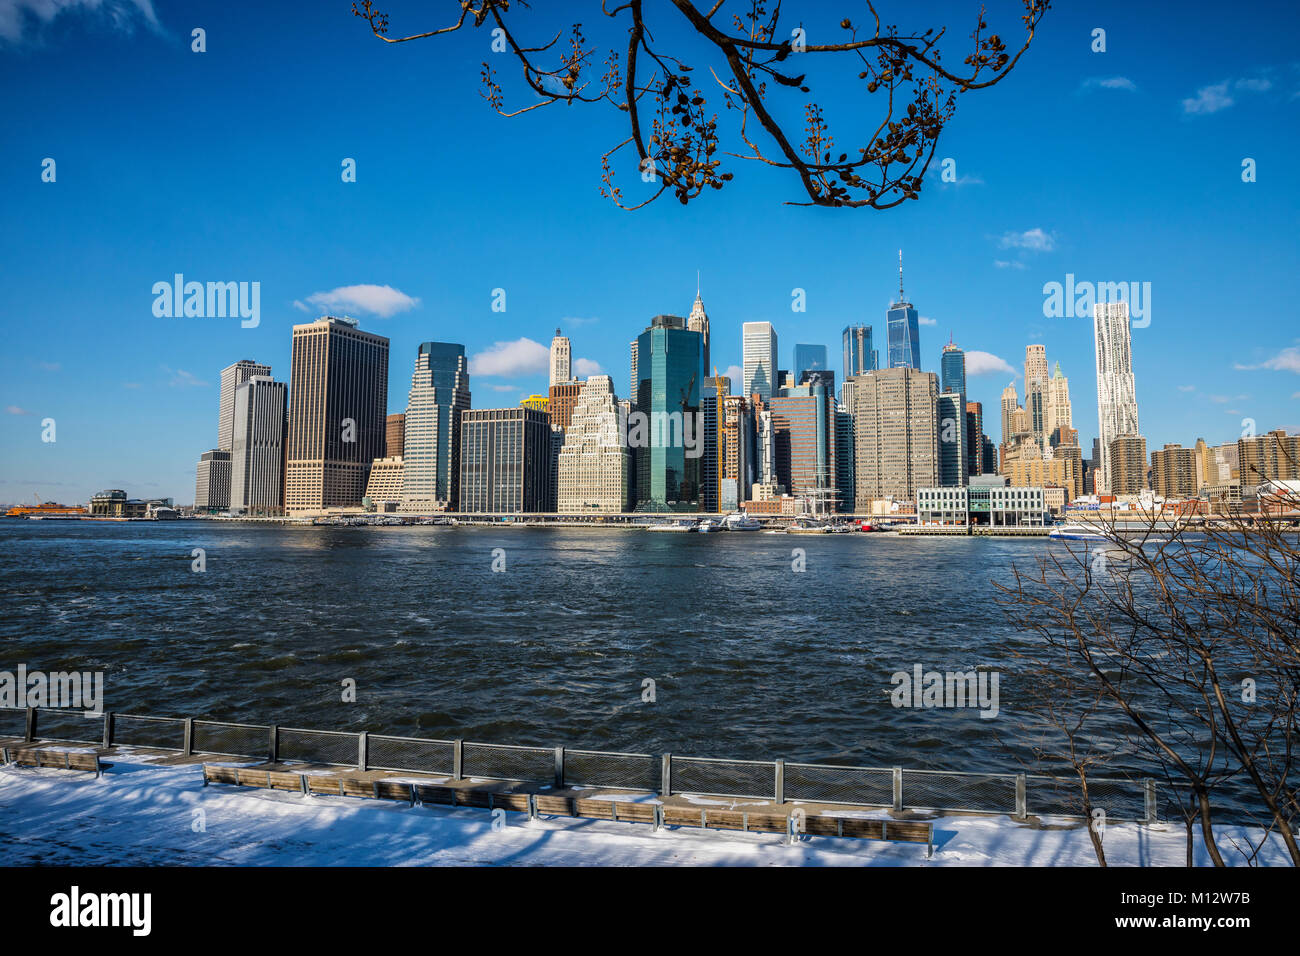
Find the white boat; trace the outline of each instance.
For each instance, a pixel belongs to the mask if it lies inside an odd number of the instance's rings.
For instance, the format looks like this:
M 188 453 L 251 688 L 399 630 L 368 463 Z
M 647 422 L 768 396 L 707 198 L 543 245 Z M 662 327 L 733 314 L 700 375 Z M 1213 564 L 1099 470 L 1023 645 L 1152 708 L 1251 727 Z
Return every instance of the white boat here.
M 695 530 L 695 521 L 677 521 L 675 522 L 663 522 L 646 526 L 646 531 L 657 532 L 687 532 Z
M 722 519 L 722 526 L 729 531 L 756 531 L 762 528 L 762 523 L 743 512 L 735 512 Z
M 1049 538 L 1063 540 L 1106 541 L 1107 537 L 1091 528 L 1078 524 L 1066 524 L 1055 526 L 1049 533 Z
M 727 530 L 724 525 L 721 519 L 707 518 L 702 521 L 691 530 L 703 533 L 715 532 Z

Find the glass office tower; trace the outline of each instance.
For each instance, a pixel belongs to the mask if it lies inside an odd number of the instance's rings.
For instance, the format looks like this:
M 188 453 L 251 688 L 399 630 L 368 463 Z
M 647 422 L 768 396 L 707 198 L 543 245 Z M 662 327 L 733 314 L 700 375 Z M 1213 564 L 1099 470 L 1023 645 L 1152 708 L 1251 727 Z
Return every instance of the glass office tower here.
M 822 372 L 827 371 L 828 363 L 828 350 L 824 345 L 802 344 L 795 344 L 793 356 L 794 360 L 793 373 L 796 384 L 801 383 L 805 372 Z
M 843 331 L 842 337 L 844 379 L 878 369 L 878 354 L 873 345 L 873 331 L 870 325 L 847 326 Z
M 899 256 L 899 298 L 887 311 L 887 332 L 888 368 L 908 367 L 920 370 L 919 323 L 918 313 L 904 295 L 902 272 L 902 253 L 900 249 Z
M 704 440 L 701 410 L 702 341 L 701 333 L 687 329 L 683 317 L 659 314 L 636 340 L 637 388 L 634 409 L 639 414 L 628 425 L 628 440 L 636 459 L 637 511 L 699 511 Z

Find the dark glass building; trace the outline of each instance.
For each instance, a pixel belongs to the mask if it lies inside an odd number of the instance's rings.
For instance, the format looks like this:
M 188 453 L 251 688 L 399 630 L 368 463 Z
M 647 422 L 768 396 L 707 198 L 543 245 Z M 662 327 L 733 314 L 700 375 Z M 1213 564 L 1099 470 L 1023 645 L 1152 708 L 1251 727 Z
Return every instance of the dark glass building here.
M 878 369 L 878 353 L 873 346 L 873 333 L 870 324 L 845 327 L 842 334 L 844 379 L 863 374 Z
M 705 436 L 701 402 L 703 346 L 701 333 L 687 329 L 681 316 L 658 315 L 636 340 L 635 366 L 637 378 L 632 420 L 628 424 L 628 442 L 635 458 L 637 511 L 700 511 Z
M 802 383 L 806 372 L 822 372 L 827 370 L 828 362 L 828 350 L 824 345 L 804 344 L 795 344 L 793 355 L 794 362 L 793 371 L 796 383 Z

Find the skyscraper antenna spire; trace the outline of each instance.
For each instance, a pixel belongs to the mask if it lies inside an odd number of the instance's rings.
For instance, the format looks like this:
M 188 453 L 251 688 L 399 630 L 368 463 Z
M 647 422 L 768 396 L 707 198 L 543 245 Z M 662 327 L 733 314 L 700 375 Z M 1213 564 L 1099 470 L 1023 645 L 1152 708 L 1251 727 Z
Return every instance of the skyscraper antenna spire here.
M 700 297 L 700 272 L 697 268 L 697 299 L 701 298 Z
M 903 283 L 903 254 L 901 248 L 899 251 L 899 279 L 900 287 L 899 302 L 905 302 Z

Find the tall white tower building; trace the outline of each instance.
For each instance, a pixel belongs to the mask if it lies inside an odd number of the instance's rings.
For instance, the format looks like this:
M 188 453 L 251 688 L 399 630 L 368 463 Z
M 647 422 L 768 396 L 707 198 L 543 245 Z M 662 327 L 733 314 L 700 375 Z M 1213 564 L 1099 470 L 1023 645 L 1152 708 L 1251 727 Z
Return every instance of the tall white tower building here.
M 697 277 L 697 293 L 687 320 L 687 329 L 701 333 L 703 375 L 707 378 L 712 374 L 712 367 L 710 363 L 710 347 L 709 320 L 701 299 Z
M 1138 436 L 1139 426 L 1132 361 L 1128 306 L 1126 302 L 1094 304 L 1094 323 L 1099 424 L 1099 467 L 1096 474 L 1095 487 L 1099 493 L 1110 493 L 1111 443 L 1120 436 Z
M 550 387 L 572 381 L 571 344 L 569 338 L 561 335 L 561 331 L 558 327 L 550 347 Z
M 777 354 L 777 338 L 773 325 L 769 322 L 745 322 L 742 327 L 743 372 L 744 397 L 748 400 L 754 394 L 760 395 L 764 403 L 769 402 L 776 387 L 775 377 L 776 373 L 775 362 Z

